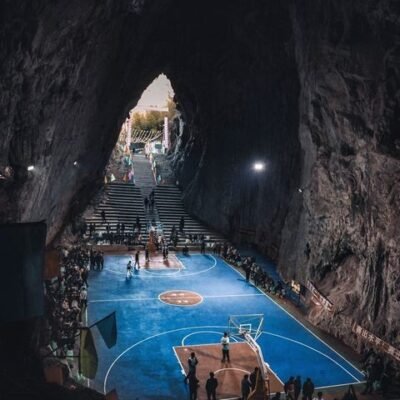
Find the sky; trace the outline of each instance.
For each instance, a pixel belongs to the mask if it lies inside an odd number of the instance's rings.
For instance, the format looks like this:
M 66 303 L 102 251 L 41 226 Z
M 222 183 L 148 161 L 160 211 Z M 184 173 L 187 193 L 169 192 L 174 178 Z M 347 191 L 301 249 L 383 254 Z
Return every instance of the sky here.
M 151 83 L 143 93 L 137 105 L 133 110 L 133 112 L 141 111 L 139 112 L 145 111 L 145 108 L 151 106 L 162 107 L 166 107 L 167 103 L 168 95 L 174 96 L 174 92 L 168 78 L 163 74 L 161 74 Z

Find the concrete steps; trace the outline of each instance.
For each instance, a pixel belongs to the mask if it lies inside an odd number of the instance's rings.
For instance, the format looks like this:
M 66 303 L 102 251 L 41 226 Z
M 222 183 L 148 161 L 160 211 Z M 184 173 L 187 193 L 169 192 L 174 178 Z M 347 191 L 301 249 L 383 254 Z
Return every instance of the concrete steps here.
M 161 229 L 168 241 L 173 225 L 178 232 L 178 247 L 182 246 L 190 236 L 197 235 L 198 239 L 196 243 L 188 243 L 189 247 L 195 248 L 200 246 L 200 236 L 204 235 L 206 242 L 223 241 L 224 238 L 187 213 L 184 208 L 181 191 L 174 185 L 155 185 L 153 174 L 150 162 L 144 155 L 135 155 L 133 159 L 133 165 L 135 173 L 135 184 L 119 182 L 114 182 L 107 185 L 105 191 L 105 198 L 90 217 L 86 218 L 87 224 L 96 223 L 96 233 L 106 232 L 107 222 L 110 226 L 111 232 L 115 233 L 117 224 L 125 223 L 125 233 L 133 233 L 133 228 L 138 216 L 142 226 L 142 242 L 148 241 L 148 229 L 153 222 L 159 232 Z M 148 197 L 153 189 L 155 193 L 155 207 L 152 209 L 144 207 L 144 197 Z M 184 232 L 179 232 L 180 219 L 184 217 Z M 105 211 L 106 223 L 103 223 L 101 212 Z
M 147 238 L 147 233 L 145 232 L 146 222 L 146 216 L 144 208 L 143 198 L 140 189 L 134 185 L 127 183 L 114 182 L 107 185 L 105 191 L 106 192 L 105 199 L 96 209 L 93 215 L 85 219 L 87 224 L 94 223 L 96 224 L 96 232 L 105 232 L 107 223 L 109 223 L 112 232 L 116 232 L 116 225 L 124 223 L 125 225 L 125 233 L 133 233 L 133 227 L 138 216 L 142 227 L 142 235 L 143 239 Z M 104 224 L 101 215 L 102 210 L 105 212 L 106 220 Z
M 135 182 L 136 186 L 140 187 L 142 191 L 143 196 L 148 196 L 152 189 L 156 184 L 150 162 L 144 155 L 134 155 L 133 160 L 133 165 L 135 177 Z
M 151 166 L 150 160 L 143 155 L 135 155 L 133 163 L 135 171 L 135 176 L 137 177 L 135 180 L 136 184 L 140 189 L 142 197 L 142 201 L 144 205 L 144 199 L 145 197 L 149 198 L 150 193 L 155 189 L 155 182 L 153 172 Z M 149 228 L 153 222 L 158 228 L 160 225 L 159 217 L 156 206 L 153 208 L 147 207 L 147 209 L 144 209 L 145 212 L 146 222 Z
M 189 235 L 204 235 L 209 243 L 210 242 L 225 240 L 222 236 L 216 233 L 199 221 L 192 217 L 185 211 L 182 199 L 182 193 L 175 185 L 157 185 L 155 192 L 155 196 L 156 204 L 160 220 L 163 226 L 164 234 L 169 238 L 173 225 L 178 231 L 181 218 L 182 216 L 184 219 L 184 235 L 179 235 L 179 242 L 183 242 Z

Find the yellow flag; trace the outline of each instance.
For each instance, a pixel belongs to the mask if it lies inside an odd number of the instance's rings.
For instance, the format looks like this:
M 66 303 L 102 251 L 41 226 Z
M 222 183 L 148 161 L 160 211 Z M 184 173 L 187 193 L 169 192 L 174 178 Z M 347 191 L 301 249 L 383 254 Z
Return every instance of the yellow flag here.
M 94 379 L 96 375 L 98 364 L 98 360 L 97 353 L 94 342 L 92 334 L 89 328 L 85 328 L 81 330 L 80 349 L 80 370 L 81 374 L 90 379 Z

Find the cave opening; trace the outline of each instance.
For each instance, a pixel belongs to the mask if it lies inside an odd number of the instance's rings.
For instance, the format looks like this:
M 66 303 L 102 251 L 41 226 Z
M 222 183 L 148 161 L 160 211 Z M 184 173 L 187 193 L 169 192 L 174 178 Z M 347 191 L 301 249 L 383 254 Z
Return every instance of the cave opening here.
M 117 141 L 112 152 L 106 168 L 105 182 L 111 182 L 115 180 L 117 174 L 121 179 L 121 171 L 123 171 L 122 178 L 124 181 L 134 183 L 135 179 L 131 156 L 135 154 L 165 154 L 171 151 L 176 140 L 176 131 L 171 129 L 176 122 L 175 120 L 183 122 L 181 115 L 177 109 L 175 98 L 175 93 L 172 87 L 171 82 L 165 74 L 161 73 L 155 78 L 151 82 L 142 93 L 138 101 L 134 107 L 130 109 L 126 118 L 121 127 Z M 126 170 L 126 166 L 131 167 Z

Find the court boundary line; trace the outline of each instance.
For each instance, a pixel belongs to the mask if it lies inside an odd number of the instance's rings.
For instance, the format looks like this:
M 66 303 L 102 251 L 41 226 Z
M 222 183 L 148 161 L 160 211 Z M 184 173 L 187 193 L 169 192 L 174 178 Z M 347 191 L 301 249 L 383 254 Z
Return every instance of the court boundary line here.
M 327 358 L 335 364 L 353 378 L 359 382 L 361 382 L 354 375 L 349 372 L 346 368 L 336 361 L 329 356 L 322 352 L 306 344 L 296 340 L 277 334 L 271 333 L 263 330 L 262 334 L 265 334 L 271 336 L 277 337 L 297 344 L 307 348 Z
M 116 257 L 121 258 L 130 257 L 133 262 L 134 260 L 134 254 L 129 254 L 129 252 L 126 253 L 120 254 L 111 255 L 113 254 L 107 254 L 106 253 L 105 258 L 110 257 Z M 186 269 L 186 268 L 177 255 L 177 252 L 173 253 L 170 253 L 170 256 L 175 258 L 175 259 L 180 266 L 174 267 L 169 268 L 171 269 Z M 145 261 L 143 266 L 141 265 L 140 264 L 140 269 L 145 269 L 150 267 L 145 267 L 146 261 Z M 168 261 L 172 260 L 172 257 L 171 259 L 167 258 L 167 260 Z M 168 269 L 168 267 L 164 267 L 166 268 L 159 268 L 162 269 Z M 151 258 L 150 261 L 148 262 L 151 262 Z M 139 250 L 142 251 L 144 250 Z M 162 260 L 165 261 L 166 261 L 166 260 Z
M 218 374 L 220 372 L 227 370 L 234 370 L 243 372 L 250 375 L 251 373 L 251 372 L 240 368 L 232 367 L 228 367 L 226 368 L 222 368 L 215 371 L 214 370 L 214 374 Z
M 185 339 L 192 335 L 196 334 L 209 333 L 214 333 L 221 334 L 221 332 L 213 331 L 197 331 L 189 334 L 184 337 L 181 342 L 181 346 L 172 346 L 176 356 L 180 360 L 176 352 L 176 348 L 188 348 L 208 346 L 221 346 L 221 343 L 206 343 L 194 345 L 185 345 L 184 343 Z M 284 383 L 274 370 L 271 367 L 269 363 L 265 363 L 270 373 L 274 375 L 277 380 L 283 387 Z M 215 374 L 221 371 L 226 370 L 240 370 L 246 373 L 250 374 L 250 371 L 246 371 L 238 368 L 232 367 L 227 368 L 222 368 L 212 372 L 216 373 Z M 251 347 L 246 340 L 239 341 L 234 337 L 231 338 L 236 341 L 229 345 L 242 344 L 247 344 L 254 353 L 254 351 Z
M 226 329 L 228 326 L 211 326 L 205 325 L 207 326 L 194 326 L 179 328 L 167 331 L 160 332 L 138 341 L 121 352 L 113 361 L 110 365 L 105 375 L 103 385 L 103 389 L 104 395 L 106 392 L 106 388 L 109 375 L 114 366 L 119 360 L 123 356 L 132 349 L 146 342 L 158 337 L 172 333 L 188 330 L 194 330 L 196 334 L 196 329 Z M 358 383 L 355 382 L 343 384 L 333 385 L 331 386 L 334 387 L 345 386 L 351 384 L 365 383 L 365 381 L 360 381 L 359 382 L 357 378 Z M 298 344 L 302 345 L 324 356 L 324 353 L 312 348 L 311 346 L 305 345 L 298 341 Z M 195 347 L 204 346 L 204 344 L 198 344 L 200 345 L 171 346 L 174 347 Z M 287 340 L 297 342 L 292 339 L 283 337 L 281 335 L 271 334 L 274 336 L 280 337 Z M 271 367 L 268 362 L 268 366 L 277 378 L 281 381 L 279 377 Z M 321 387 L 319 388 L 326 388 L 330 387 L 329 385 Z M 338 364 L 334 363 L 344 369 L 344 367 L 337 363 Z M 267 335 L 267 331 L 262 331 L 265 332 Z M 214 344 L 218 346 L 218 343 Z M 233 345 L 236 343 L 231 343 Z M 240 343 L 242 342 L 235 342 Z
M 358 382 L 347 383 L 334 385 L 321 386 L 320 388 L 338 387 L 352 384 L 356 384 L 366 382 L 364 381 L 360 381 L 353 375 L 342 365 L 328 355 L 315 348 L 304 343 L 290 338 L 285 336 L 266 331 L 262 331 L 261 334 L 263 334 L 280 338 L 280 339 L 289 341 L 301 346 L 305 347 L 310 350 L 315 352 L 320 355 L 328 359 L 332 362 L 338 367 L 344 371 Z M 193 345 L 188 345 L 184 343 L 185 339 L 192 335 L 206 333 L 214 333 L 221 334 L 221 332 L 213 331 L 195 331 L 185 336 L 182 340 L 180 346 L 173 346 L 173 348 L 183 348 L 209 346 L 217 346 L 221 343 L 205 343 Z M 281 384 L 284 385 L 284 383 L 275 371 L 272 369 L 270 364 L 266 362 L 268 368 Z M 231 338 L 236 341 L 230 345 L 246 343 L 248 342 L 244 340 L 239 341 L 234 337 Z
M 153 297 L 155 298 L 128 298 L 110 299 L 103 299 L 91 300 L 87 303 L 91 304 L 95 303 L 112 302 L 134 301 L 144 301 L 157 300 L 157 297 Z
M 190 273 L 185 273 L 179 274 L 175 272 L 170 274 L 156 273 L 149 273 L 147 270 L 147 275 L 139 275 L 139 271 L 134 272 L 131 278 L 138 279 L 142 278 L 145 279 L 174 278 L 174 279 L 197 275 L 204 273 L 216 267 L 217 261 L 213 255 L 206 254 L 214 260 L 214 264 L 210 267 L 204 270 Z M 104 271 L 107 272 L 119 275 L 127 276 L 125 272 L 110 270 L 112 269 L 105 268 Z M 205 256 L 202 254 L 194 254 L 191 256 Z M 183 272 L 181 268 L 176 272 Z M 182 263 L 182 261 L 176 256 L 178 260 Z M 187 267 L 183 269 L 187 271 Z M 128 257 L 126 256 L 119 256 L 122 257 Z M 160 271 L 164 271 L 161 268 Z M 140 269 L 145 269 L 141 267 Z
M 151 271 L 145 268 L 141 268 L 144 272 L 152 276 L 158 276 L 162 275 L 169 276 L 174 276 L 178 274 L 183 269 L 179 268 L 174 268 L 164 269 L 160 268 L 158 269 L 154 269 L 154 271 Z M 173 272 L 167 274 L 155 272 L 156 271 L 166 271 L 164 270 L 171 271 Z
M 275 377 L 282 385 L 284 388 L 284 383 L 278 375 L 271 367 L 269 363 L 266 363 L 267 365 L 268 370 L 272 373 Z
M 197 332 L 193 332 L 187 335 L 182 339 L 181 344 L 180 346 L 173 346 L 176 347 L 193 347 L 208 346 L 212 346 L 217 345 L 221 346 L 221 343 L 219 342 L 210 343 L 206 343 L 190 345 L 186 345 L 184 342 L 188 337 L 199 333 L 215 333 L 221 336 L 222 336 L 224 332 L 210 331 L 195 331 Z M 241 343 L 245 343 L 245 341 L 240 341 L 233 337 L 232 338 L 234 341 L 235 339 L 235 342 L 229 344 Z
M 103 389 L 103 393 L 106 394 L 106 389 L 108 377 L 112 369 L 121 357 L 131 350 L 139 345 L 157 337 L 164 335 L 181 331 L 190 329 L 195 330 L 193 329 L 206 328 L 204 329 L 211 328 L 226 328 L 226 326 L 218 326 L 220 325 L 212 326 L 214 325 L 209 326 L 201 326 L 193 327 L 195 326 L 174 329 L 172 330 L 160 332 L 156 334 L 152 335 L 137 342 L 127 348 L 118 355 L 110 365 L 106 373 L 104 378 Z
M 88 324 L 88 303 L 86 303 L 84 315 L 84 321 L 83 319 L 84 326 L 87 326 Z M 90 379 L 86 377 L 85 379 L 87 387 L 90 388 Z M 78 368 L 78 373 L 79 371 L 79 366 Z
M 175 346 L 172 346 L 173 351 L 177 359 L 177 361 L 180 366 L 182 375 L 183 375 L 187 376 L 186 375 L 183 365 L 180 360 L 178 355 L 175 349 Z
M 335 385 L 324 386 L 316 387 L 315 390 L 323 389 L 327 389 L 331 388 L 344 386 L 355 385 L 365 384 L 366 382 L 365 380 L 357 383 L 352 382 L 352 383 L 339 384 Z
M 141 301 L 158 300 L 158 296 L 153 298 L 128 298 L 106 299 L 98 299 L 89 301 L 88 303 L 93 303 L 110 302 L 131 301 Z M 200 296 L 206 299 L 220 298 L 245 297 L 249 297 L 262 296 L 261 292 L 260 294 L 236 294 L 220 295 Z
M 363 376 L 363 373 L 349 361 L 337 351 L 334 349 L 322 339 L 317 335 L 313 332 L 294 316 L 272 298 L 255 285 L 250 284 L 255 288 L 272 302 L 288 315 L 306 330 L 336 354 L 347 363 L 359 373 Z M 237 269 L 226 261 L 220 257 L 219 257 L 221 261 L 231 268 L 234 271 L 242 277 L 244 277 Z M 357 377 L 356 379 L 360 384 L 361 382 Z

